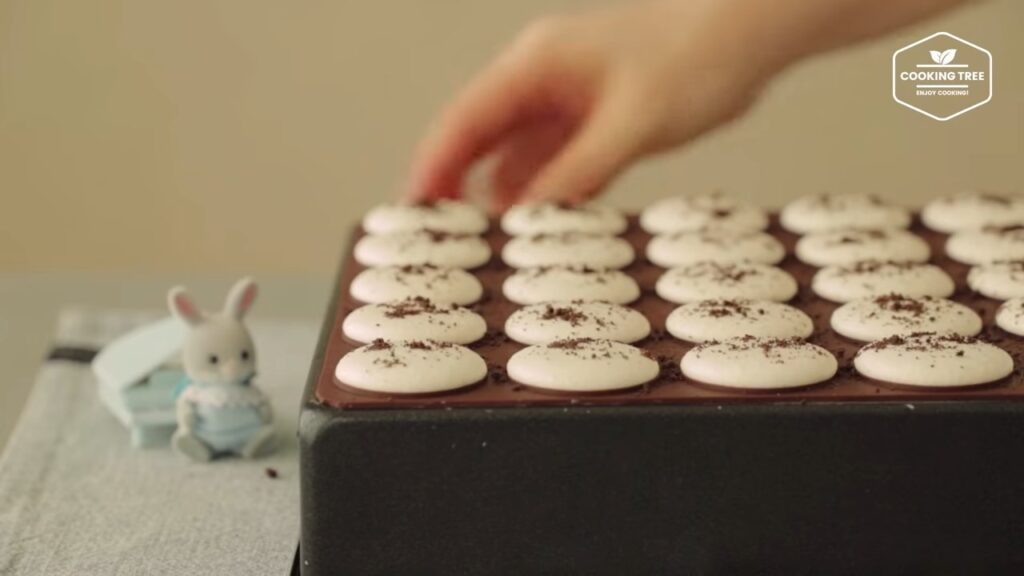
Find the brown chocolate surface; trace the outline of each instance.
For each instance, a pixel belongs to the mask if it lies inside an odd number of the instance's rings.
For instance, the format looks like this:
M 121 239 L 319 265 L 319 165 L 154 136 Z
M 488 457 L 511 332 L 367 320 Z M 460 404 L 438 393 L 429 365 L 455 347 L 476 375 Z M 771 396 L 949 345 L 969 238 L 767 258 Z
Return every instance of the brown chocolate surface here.
M 929 390 L 890 386 L 862 377 L 852 369 L 853 356 L 864 343 L 850 341 L 832 331 L 828 321 L 837 304 L 818 298 L 809 287 L 816 268 L 799 262 L 792 253 L 797 236 L 784 231 L 774 222 L 769 231 L 783 242 L 789 254 L 780 266 L 797 278 L 801 290 L 790 303 L 808 313 L 815 322 L 815 332 L 809 341 L 825 347 L 837 357 L 840 367 L 836 376 L 825 383 L 800 389 L 754 393 L 714 388 L 685 380 L 677 367 L 684 353 L 695 345 L 675 339 L 665 331 L 665 318 L 677 306 L 656 296 L 654 284 L 664 270 L 646 261 L 643 251 L 650 237 L 632 218 L 625 237 L 636 249 L 637 261 L 624 270 L 639 281 L 643 296 L 631 306 L 650 319 L 653 335 L 636 344 L 659 360 L 663 370 L 659 378 L 643 388 L 596 395 L 571 395 L 537 391 L 509 381 L 504 369 L 509 356 L 525 347 L 504 337 L 503 326 L 509 315 L 519 307 L 502 296 L 502 281 L 514 271 L 500 262 L 500 249 L 508 239 L 495 222 L 486 237 L 495 252 L 490 263 L 473 271 L 486 288 L 482 301 L 472 307 L 485 317 L 489 329 L 487 337 L 472 346 L 487 362 L 490 370 L 485 381 L 476 386 L 439 395 L 413 397 L 368 395 L 338 385 L 333 375 L 338 359 L 360 345 L 345 338 L 340 330 L 344 316 L 362 304 L 349 295 L 349 285 L 363 267 L 356 262 L 350 249 L 343 262 L 333 322 L 316 391 L 317 400 L 327 405 L 348 409 L 368 408 L 490 407 L 540 405 L 629 405 L 642 404 L 873 401 L 911 402 L 929 400 L 1024 400 L 1024 378 L 1020 375 L 1021 357 L 1024 352 L 1024 338 L 1013 336 L 994 326 L 994 314 L 1000 303 L 973 293 L 965 285 L 969 267 L 946 258 L 943 246 L 946 236 L 928 230 L 916 222 L 912 231 L 930 242 L 933 262 L 947 271 L 957 283 L 957 291 L 953 298 L 978 312 L 985 324 L 981 337 L 1003 348 L 1013 356 L 1017 368 L 1011 377 L 994 385 L 953 390 Z

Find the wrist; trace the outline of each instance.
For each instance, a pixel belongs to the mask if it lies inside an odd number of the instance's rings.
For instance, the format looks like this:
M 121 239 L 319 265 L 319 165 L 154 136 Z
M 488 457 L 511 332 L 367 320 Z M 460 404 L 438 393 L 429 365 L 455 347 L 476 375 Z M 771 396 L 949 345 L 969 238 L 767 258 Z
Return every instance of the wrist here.
M 756 93 L 772 78 L 800 57 L 792 32 L 784 29 L 792 25 L 779 15 L 776 2 L 761 0 L 653 0 L 667 12 L 658 16 L 672 26 L 676 59 L 691 65 L 695 47 L 699 52 L 704 65 L 710 70 L 722 71 L 738 91 Z
M 787 10 L 780 8 L 780 2 L 769 2 L 762 0 L 725 0 L 713 3 L 715 12 L 713 23 L 721 37 L 729 39 L 729 48 L 734 59 L 746 67 L 752 83 L 761 86 L 803 56 L 801 48 L 803 42 L 801 29 L 787 14 Z
M 756 59 L 758 67 L 770 76 L 776 74 L 792 64 L 804 58 L 869 39 L 964 3 L 964 0 L 721 0 L 712 3 L 718 20 L 725 26 L 732 26 L 746 46 L 750 58 Z M 695 0 L 676 0 L 682 2 Z

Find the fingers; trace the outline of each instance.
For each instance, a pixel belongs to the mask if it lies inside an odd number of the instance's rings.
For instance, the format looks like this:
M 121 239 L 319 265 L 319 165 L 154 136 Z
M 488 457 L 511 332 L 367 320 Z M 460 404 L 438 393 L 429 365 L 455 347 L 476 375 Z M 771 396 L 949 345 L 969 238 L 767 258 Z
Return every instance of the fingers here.
M 637 122 L 639 109 L 629 105 L 629 99 L 607 98 L 600 105 L 560 152 L 545 166 L 539 171 L 521 198 L 522 202 L 563 201 L 573 203 L 584 201 L 602 189 L 622 171 L 626 165 L 642 152 L 645 134 Z
M 495 153 L 496 161 L 491 175 L 492 185 L 492 211 L 500 213 L 516 202 L 542 167 L 547 164 L 564 145 L 573 133 L 575 122 L 569 119 L 554 117 L 537 120 L 511 134 Z
M 486 154 L 510 130 L 533 114 L 541 103 L 542 62 L 536 59 L 513 58 L 506 56 L 496 62 L 480 76 L 474 80 L 444 113 L 430 135 L 421 145 L 414 161 L 411 181 L 406 194 L 406 200 L 415 201 L 460 196 L 463 178 L 474 162 Z

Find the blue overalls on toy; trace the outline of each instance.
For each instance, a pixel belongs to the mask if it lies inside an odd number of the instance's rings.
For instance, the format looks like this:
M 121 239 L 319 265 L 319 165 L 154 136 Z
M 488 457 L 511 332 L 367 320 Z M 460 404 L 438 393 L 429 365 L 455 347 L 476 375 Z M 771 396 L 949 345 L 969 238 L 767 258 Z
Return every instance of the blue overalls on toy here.
M 254 435 L 266 425 L 263 414 L 268 399 L 261 392 L 247 383 L 209 385 L 197 382 L 187 383 L 181 394 L 185 400 L 193 405 L 196 419 L 193 431 L 196 437 L 217 453 L 239 453 Z

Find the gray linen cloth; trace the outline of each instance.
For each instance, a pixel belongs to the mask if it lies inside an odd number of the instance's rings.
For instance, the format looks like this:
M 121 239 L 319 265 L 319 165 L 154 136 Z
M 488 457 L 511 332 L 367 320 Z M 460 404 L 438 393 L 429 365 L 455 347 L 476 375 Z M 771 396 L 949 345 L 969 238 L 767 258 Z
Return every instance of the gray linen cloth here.
M 137 450 L 130 446 L 128 433 L 97 399 L 96 384 L 88 363 L 53 359 L 43 364 L 17 426 L 0 461 L 0 575 L 17 575 L 256 574 L 288 575 L 297 545 L 299 525 L 297 444 L 295 434 L 299 401 L 319 329 L 314 322 L 254 321 L 250 322 L 259 354 L 257 384 L 270 396 L 279 433 L 279 448 L 273 455 L 259 460 L 223 459 L 205 465 L 184 460 L 168 448 Z M 158 317 L 150 312 L 70 310 L 61 314 L 56 339 L 57 345 L 96 348 L 139 323 Z

